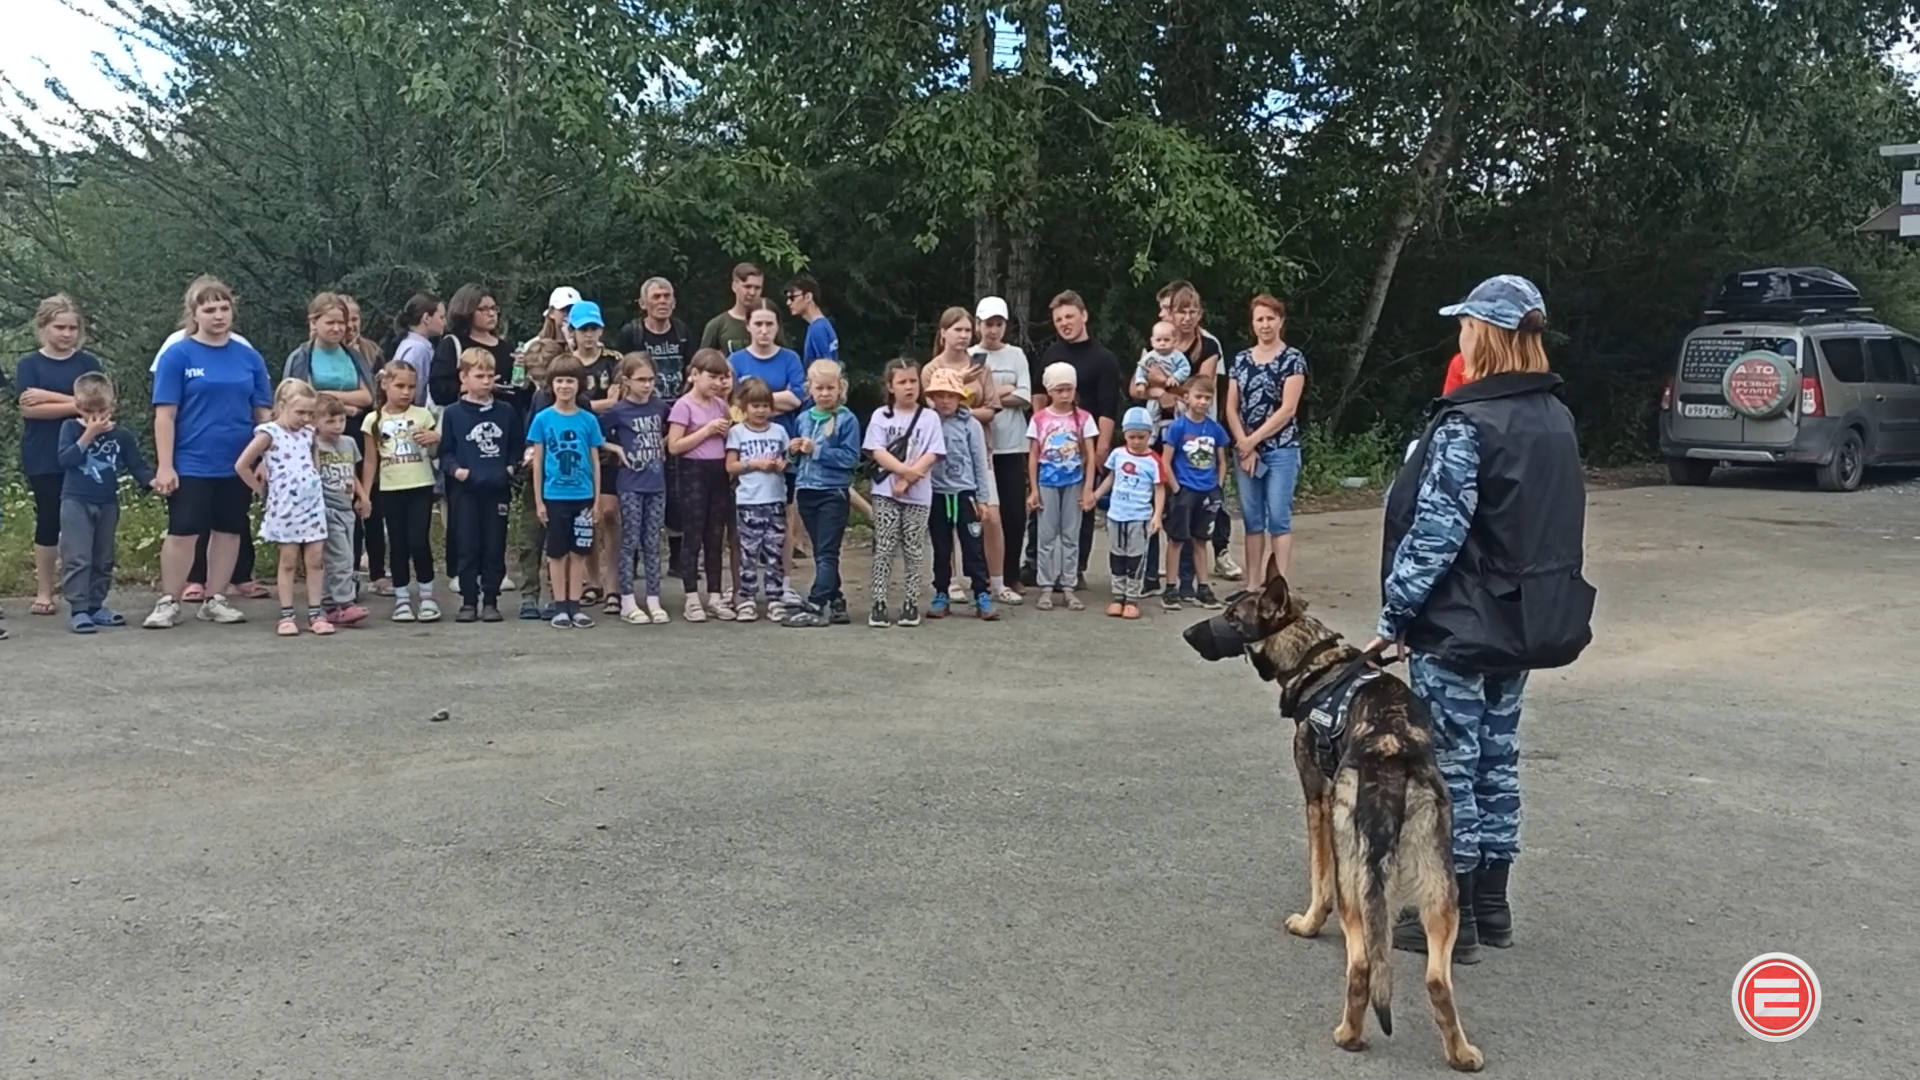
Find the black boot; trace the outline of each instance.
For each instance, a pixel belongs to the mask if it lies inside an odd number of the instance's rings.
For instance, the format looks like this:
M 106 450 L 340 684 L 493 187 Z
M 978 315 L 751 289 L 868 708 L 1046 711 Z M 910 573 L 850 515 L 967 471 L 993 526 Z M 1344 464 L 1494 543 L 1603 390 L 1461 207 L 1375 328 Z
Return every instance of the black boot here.
M 1479 962 L 1477 933 L 1473 906 L 1476 893 L 1476 873 L 1468 872 L 1455 874 L 1459 900 L 1459 918 L 1458 931 L 1453 951 L 1453 964 L 1470 965 Z M 1425 932 L 1416 909 L 1402 908 L 1393 930 L 1392 947 L 1398 950 L 1426 954 Z
M 1511 861 L 1490 861 L 1483 863 L 1478 872 L 1473 904 L 1474 917 L 1479 943 L 1495 948 L 1508 948 L 1512 946 L 1512 921 L 1507 892 Z

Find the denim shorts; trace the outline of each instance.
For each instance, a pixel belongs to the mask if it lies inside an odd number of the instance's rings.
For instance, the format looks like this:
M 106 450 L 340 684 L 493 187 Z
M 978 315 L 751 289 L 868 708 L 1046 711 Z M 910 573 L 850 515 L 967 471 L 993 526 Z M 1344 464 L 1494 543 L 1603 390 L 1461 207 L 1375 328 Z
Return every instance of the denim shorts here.
M 1264 470 L 1260 477 L 1253 477 L 1235 465 L 1244 526 L 1247 535 L 1290 535 L 1292 505 L 1300 467 L 1300 448 L 1295 445 L 1262 451 L 1259 458 Z

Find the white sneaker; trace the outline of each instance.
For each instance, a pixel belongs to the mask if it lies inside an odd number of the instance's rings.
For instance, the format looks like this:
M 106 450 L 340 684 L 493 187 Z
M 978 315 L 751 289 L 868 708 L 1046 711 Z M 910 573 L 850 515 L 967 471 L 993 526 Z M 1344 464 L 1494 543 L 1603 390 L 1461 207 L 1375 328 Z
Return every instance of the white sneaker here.
M 163 595 L 156 604 L 151 613 L 143 622 L 143 627 L 149 629 L 162 629 L 171 628 L 177 625 L 182 615 L 182 605 L 171 595 Z
M 1233 558 L 1230 552 L 1220 554 L 1215 561 L 1213 572 L 1219 576 L 1231 580 L 1240 580 L 1244 575 L 1244 570 Z
M 516 591 L 517 587 L 510 576 L 504 576 L 499 587 L 501 592 L 509 592 Z
M 996 603 L 1013 606 L 1018 606 L 1024 604 L 1024 597 L 1010 587 L 1002 586 L 995 594 L 993 598 Z
M 207 599 L 201 604 L 196 617 L 202 621 L 209 621 L 219 624 L 234 624 L 246 621 L 245 614 L 229 602 L 224 594 L 215 594 Z

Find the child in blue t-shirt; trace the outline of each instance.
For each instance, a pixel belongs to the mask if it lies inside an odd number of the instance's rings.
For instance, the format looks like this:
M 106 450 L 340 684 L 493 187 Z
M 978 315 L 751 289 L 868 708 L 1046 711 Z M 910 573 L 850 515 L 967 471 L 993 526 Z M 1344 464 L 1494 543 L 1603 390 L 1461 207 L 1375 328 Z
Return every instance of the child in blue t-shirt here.
M 533 491 L 537 519 L 544 525 L 544 544 L 555 603 L 552 625 L 557 628 L 591 628 L 595 621 L 581 609 L 587 571 L 587 558 L 593 547 L 595 497 L 600 488 L 601 466 L 598 450 L 604 443 L 599 418 L 577 404 L 584 370 L 575 356 L 563 355 L 554 360 L 546 375 L 554 404 L 534 416 L 526 441 L 538 451 L 532 455 Z
M 1183 410 L 1166 429 L 1162 454 L 1173 496 L 1167 518 L 1166 587 L 1161 600 L 1164 610 L 1178 611 L 1183 600 L 1211 609 L 1222 607 L 1207 581 L 1206 555 L 1213 523 L 1222 505 L 1224 476 L 1229 460 L 1230 436 L 1223 426 L 1208 414 L 1216 393 L 1211 377 L 1190 378 L 1183 390 Z M 1190 582 L 1180 581 L 1180 548 L 1191 545 L 1195 578 Z
M 1105 464 L 1106 474 L 1095 493 L 1096 497 L 1112 492 L 1107 513 L 1110 535 L 1110 574 L 1116 599 L 1106 609 L 1107 615 L 1131 620 L 1140 618 L 1138 603 L 1142 593 L 1149 536 L 1160 531 L 1165 507 L 1165 491 L 1162 462 L 1152 454 L 1153 416 L 1146 408 L 1129 408 L 1122 421 L 1125 445 L 1112 451 Z

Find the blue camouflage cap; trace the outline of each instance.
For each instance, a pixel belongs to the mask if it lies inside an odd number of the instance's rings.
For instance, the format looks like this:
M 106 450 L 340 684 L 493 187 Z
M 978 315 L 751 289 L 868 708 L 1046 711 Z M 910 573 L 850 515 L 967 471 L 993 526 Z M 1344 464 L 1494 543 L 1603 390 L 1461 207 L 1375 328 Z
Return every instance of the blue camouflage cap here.
M 1439 314 L 1446 317 L 1467 316 L 1509 330 L 1517 330 L 1529 311 L 1539 310 L 1544 318 L 1544 302 L 1540 290 L 1526 278 L 1515 275 L 1500 275 L 1485 280 L 1475 287 L 1464 301 L 1441 308 Z

